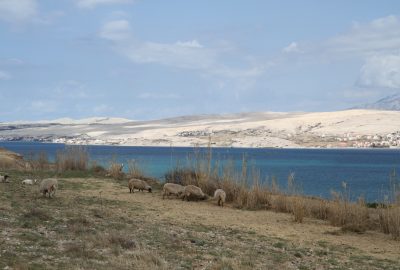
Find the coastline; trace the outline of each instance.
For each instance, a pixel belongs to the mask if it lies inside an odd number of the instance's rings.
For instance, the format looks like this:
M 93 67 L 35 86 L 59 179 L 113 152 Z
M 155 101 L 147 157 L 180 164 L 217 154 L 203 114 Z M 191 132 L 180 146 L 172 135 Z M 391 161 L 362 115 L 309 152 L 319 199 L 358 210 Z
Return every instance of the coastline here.
M 155 148 L 159 147 L 162 148 L 209 148 L 208 144 L 196 145 L 191 144 L 186 145 L 160 144 L 123 144 L 107 143 L 101 144 L 85 143 L 69 143 L 48 141 L 30 140 L 0 140 L 0 144 L 3 143 L 35 143 L 52 144 L 56 144 L 70 146 L 95 146 L 118 147 L 132 147 Z M 211 149 L 274 149 L 297 150 L 356 150 L 389 150 L 396 151 L 400 150 L 400 146 L 398 147 L 334 147 L 311 147 L 301 146 L 296 147 L 274 146 L 262 146 L 257 147 L 247 146 L 229 146 L 211 145 Z

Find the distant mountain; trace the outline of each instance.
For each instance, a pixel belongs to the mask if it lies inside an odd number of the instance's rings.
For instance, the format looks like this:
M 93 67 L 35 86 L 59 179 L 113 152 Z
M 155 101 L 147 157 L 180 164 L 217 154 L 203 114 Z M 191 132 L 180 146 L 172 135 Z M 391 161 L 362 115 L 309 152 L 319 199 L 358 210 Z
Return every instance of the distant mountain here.
M 398 94 L 391 95 L 383 98 L 373 103 L 366 104 L 355 107 L 357 109 L 370 109 L 383 110 L 387 110 L 400 111 L 400 93 L 396 93 Z

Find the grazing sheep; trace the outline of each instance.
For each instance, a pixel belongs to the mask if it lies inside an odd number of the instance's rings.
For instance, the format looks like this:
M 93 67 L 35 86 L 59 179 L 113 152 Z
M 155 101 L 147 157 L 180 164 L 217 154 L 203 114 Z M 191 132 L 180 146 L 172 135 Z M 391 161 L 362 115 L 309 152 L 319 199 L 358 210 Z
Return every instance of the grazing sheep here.
M 32 185 L 37 183 L 37 181 L 35 178 L 34 180 L 30 179 L 26 179 L 22 181 L 22 184 L 27 185 Z
M 184 187 L 181 185 L 173 183 L 165 183 L 163 187 L 163 195 L 162 193 L 163 198 L 163 200 L 165 196 L 169 197 L 169 195 L 173 194 L 177 196 L 177 197 L 181 196 L 181 195 L 184 191 Z
M 201 188 L 198 187 L 193 185 L 187 185 L 189 186 L 185 186 L 184 189 L 183 193 L 182 200 L 189 200 L 190 198 L 198 200 L 202 200 L 206 199 L 207 196 L 202 192 Z
M 42 193 L 46 197 L 48 192 L 50 198 L 55 194 L 57 189 L 58 183 L 57 179 L 52 178 L 48 178 L 41 181 L 39 189 L 41 194 Z
M 152 191 L 152 190 L 151 186 L 146 183 L 145 181 L 138 179 L 132 178 L 134 179 L 129 180 L 128 185 L 130 192 L 130 193 L 134 193 L 134 190 L 135 188 L 139 190 L 140 191 L 147 190 L 150 194 Z
M 221 189 L 217 189 L 214 194 L 214 200 L 218 200 L 218 206 L 219 206 L 223 207 L 226 199 L 226 195 L 225 191 Z
M 3 175 L 5 176 L 0 175 L 0 182 L 4 182 L 8 183 L 10 181 L 8 180 L 9 176 L 7 175 Z

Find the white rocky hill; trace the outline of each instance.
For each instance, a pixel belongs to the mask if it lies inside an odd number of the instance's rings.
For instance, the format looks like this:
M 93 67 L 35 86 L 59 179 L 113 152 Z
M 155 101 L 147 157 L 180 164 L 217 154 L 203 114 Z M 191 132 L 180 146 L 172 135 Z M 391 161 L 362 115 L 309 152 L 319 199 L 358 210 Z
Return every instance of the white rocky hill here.
M 118 118 L 94 118 L 79 120 L 63 119 L 30 123 L 24 122 L 0 123 L 0 140 L 32 140 L 73 144 L 103 144 L 153 146 L 182 146 L 207 145 L 211 138 L 211 145 L 229 147 L 400 147 L 400 111 L 360 110 L 345 110 L 347 111 L 304 113 L 289 113 L 267 112 L 233 114 L 225 115 L 206 115 L 188 116 L 148 121 L 136 121 Z

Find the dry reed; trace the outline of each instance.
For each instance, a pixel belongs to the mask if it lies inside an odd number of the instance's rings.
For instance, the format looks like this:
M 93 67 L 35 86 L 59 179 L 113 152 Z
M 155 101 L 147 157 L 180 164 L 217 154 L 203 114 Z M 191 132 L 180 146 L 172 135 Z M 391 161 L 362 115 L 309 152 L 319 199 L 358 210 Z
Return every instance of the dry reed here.
M 85 147 L 81 146 L 68 146 L 63 150 L 57 152 L 55 165 L 58 172 L 61 172 L 73 170 L 84 171 L 88 169 L 89 156 L 87 151 Z

